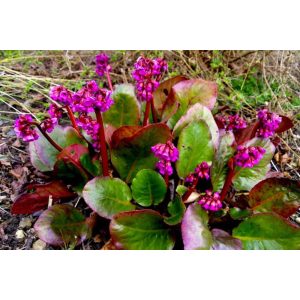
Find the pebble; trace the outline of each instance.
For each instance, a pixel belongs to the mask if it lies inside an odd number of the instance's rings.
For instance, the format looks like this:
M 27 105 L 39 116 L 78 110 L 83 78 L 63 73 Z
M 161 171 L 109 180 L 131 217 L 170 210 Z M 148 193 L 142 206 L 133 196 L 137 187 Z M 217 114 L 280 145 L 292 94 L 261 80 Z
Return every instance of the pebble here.
M 20 229 L 16 231 L 15 235 L 16 239 L 21 240 L 23 240 L 25 238 L 25 234 L 23 230 Z
M 300 224 L 300 217 L 298 217 L 294 220 L 299 224 Z
M 23 229 L 28 228 L 30 228 L 32 224 L 31 219 L 27 217 L 26 218 L 22 218 L 19 224 L 19 228 Z
M 35 250 L 45 250 L 47 245 L 45 242 L 39 239 L 33 243 L 32 249 Z

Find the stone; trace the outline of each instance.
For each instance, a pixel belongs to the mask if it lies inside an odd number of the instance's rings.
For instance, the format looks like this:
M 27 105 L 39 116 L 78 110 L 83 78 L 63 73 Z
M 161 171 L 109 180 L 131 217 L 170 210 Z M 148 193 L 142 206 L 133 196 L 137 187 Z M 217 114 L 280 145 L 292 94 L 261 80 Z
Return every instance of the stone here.
M 32 249 L 35 250 L 45 250 L 47 245 L 45 242 L 39 239 L 33 243 Z
M 22 218 L 19 224 L 19 228 L 21 229 L 30 228 L 32 224 L 32 222 L 30 218 L 26 217 L 24 218 Z
M 20 229 L 16 231 L 15 235 L 16 239 L 21 240 L 19 241 L 24 240 L 25 236 L 25 234 L 23 230 Z
M 300 224 L 300 217 L 298 217 L 294 220 L 299 224 Z

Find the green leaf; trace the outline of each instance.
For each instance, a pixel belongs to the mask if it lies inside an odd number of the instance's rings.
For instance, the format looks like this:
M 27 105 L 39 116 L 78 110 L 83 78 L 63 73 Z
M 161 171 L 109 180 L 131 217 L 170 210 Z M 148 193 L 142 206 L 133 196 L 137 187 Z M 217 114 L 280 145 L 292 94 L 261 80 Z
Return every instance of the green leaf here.
M 213 241 L 212 235 L 208 228 L 208 216 L 206 212 L 201 207 L 198 203 L 192 203 L 187 209 L 184 215 L 181 226 L 182 236 L 185 251 L 186 250 L 207 250 L 211 248 Z
M 259 146 L 265 149 L 266 151 L 263 157 L 259 163 L 251 168 L 243 168 L 236 166 L 234 170 L 233 184 L 235 189 L 238 191 L 244 190 L 248 191 L 256 185 L 260 181 L 264 179 L 266 175 L 270 168 L 270 162 L 274 154 L 275 148 L 269 139 L 254 138 L 242 145 L 247 147 L 254 146 Z
M 176 193 L 178 193 L 178 195 L 182 197 L 186 192 L 188 189 L 186 186 L 182 185 L 178 185 L 176 188 Z
M 247 250 L 300 250 L 300 228 L 295 227 L 285 219 L 275 214 L 271 213 L 263 213 L 254 215 L 242 222 L 238 227 L 233 230 L 233 236 L 241 240 L 243 244 L 243 248 Z
M 185 115 L 182 116 L 176 124 L 173 130 L 173 134 L 175 138 L 176 137 L 178 136 L 182 130 L 184 128 L 192 122 L 195 122 L 200 120 L 205 122 L 209 128 L 214 146 L 217 147 L 219 142 L 219 130 L 217 125 L 211 112 L 208 108 L 203 105 L 199 103 L 195 104 L 189 108 Z
M 133 179 L 131 188 L 132 192 L 133 199 L 139 204 L 144 207 L 148 207 L 152 205 L 157 205 L 163 201 L 165 197 L 167 190 L 166 184 L 162 176 L 156 172 L 152 170 L 147 169 L 143 169 L 137 173 L 136 177 Z
M 176 225 L 180 223 L 182 221 L 186 208 L 180 197 L 176 196 L 175 197 L 172 201 L 170 201 L 167 208 L 170 215 L 170 216 L 164 218 L 164 222 L 169 225 Z
M 81 212 L 69 205 L 63 204 L 58 204 L 51 207 L 42 213 L 35 224 L 34 228 L 39 238 L 48 244 L 56 246 L 63 246 L 80 244 L 82 242 L 90 235 L 90 229 L 85 221 L 85 217 L 81 213 Z
M 198 121 L 191 123 L 181 131 L 178 142 L 179 158 L 176 164 L 177 174 L 178 172 L 179 177 L 184 178 L 192 172 L 193 172 L 196 166 L 202 162 L 205 161 L 209 163 L 212 161 L 214 154 L 214 148 L 210 132 L 208 127 L 204 121 Z
M 151 150 L 151 146 L 152 146 L 158 143 L 164 143 L 172 138 L 171 132 L 167 126 L 163 124 L 152 124 L 142 128 L 132 127 L 122 127 L 115 131 L 112 137 L 111 148 L 111 157 L 113 166 L 115 167 L 121 178 L 127 182 L 131 182 L 138 172 L 143 169 L 154 169 L 157 161 Z
M 173 86 L 173 91 L 175 96 L 175 100 L 180 104 L 179 108 L 177 111 L 168 122 L 168 124 L 171 128 L 174 127 L 177 122 L 186 112 L 190 106 L 194 104 L 199 103 L 209 108 L 209 109 L 213 109 L 216 101 L 217 95 L 217 85 L 215 82 L 207 81 L 200 79 L 192 79 L 188 80 L 182 81 Z
M 233 220 L 242 220 L 248 217 L 252 214 L 252 211 L 247 209 L 241 209 L 237 207 L 232 207 L 234 208 L 230 208 L 229 213 L 229 214 Z
M 211 181 L 213 186 L 213 190 L 214 192 L 219 191 L 223 188 L 229 169 L 227 164 L 229 160 L 233 155 L 235 151 L 233 147 L 232 147 L 234 143 L 234 136 L 232 132 L 227 132 L 221 137 L 219 146 L 214 158 L 211 169 Z
M 215 250 L 241 250 L 242 248 L 242 242 L 238 239 L 234 238 L 229 234 L 225 231 L 218 229 L 214 228 L 211 232 L 213 236 L 213 242 L 212 249 Z
M 121 180 L 117 178 L 106 178 L 97 177 L 92 180 L 88 182 L 85 186 L 83 190 L 83 197 L 85 201 L 91 209 L 101 216 L 105 218 L 111 219 L 114 215 L 120 212 L 134 210 L 135 206 L 130 201 L 132 197 L 130 189 L 126 183 Z
M 103 113 L 104 122 L 112 125 L 117 128 L 118 128 L 124 125 L 138 125 L 140 117 L 140 106 L 134 92 L 134 86 L 129 84 L 122 84 L 117 86 L 112 96 L 114 101 L 114 103 L 109 110 Z
M 113 242 L 117 248 L 131 250 L 170 250 L 174 248 L 175 241 L 170 228 L 164 223 L 163 218 L 160 214 L 152 210 L 146 209 L 137 211 L 118 213 L 120 214 L 114 216 L 110 225 L 110 232 Z
M 249 194 L 249 202 L 250 206 L 254 211 L 261 212 L 274 212 L 286 218 L 290 216 L 296 212 L 300 206 L 300 183 L 296 181 L 291 180 L 287 178 L 269 178 L 260 182 L 252 188 Z
M 43 172 L 50 171 L 54 170 L 54 166 L 56 159 L 56 157 L 59 152 L 47 141 L 41 133 L 39 133 L 39 139 L 35 141 L 29 143 L 29 149 L 31 161 L 32 165 L 39 170 Z M 86 142 L 80 138 L 78 134 L 74 128 L 69 126 L 64 128 L 60 126 L 56 126 L 53 131 L 49 134 L 52 139 L 59 145 L 63 148 L 75 144 L 81 144 L 86 145 Z

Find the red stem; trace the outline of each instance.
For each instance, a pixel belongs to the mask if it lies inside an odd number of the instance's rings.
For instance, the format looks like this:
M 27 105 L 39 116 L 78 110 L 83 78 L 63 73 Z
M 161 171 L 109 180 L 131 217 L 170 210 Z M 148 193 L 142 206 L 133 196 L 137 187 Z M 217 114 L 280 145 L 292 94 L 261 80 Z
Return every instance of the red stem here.
M 39 130 L 52 146 L 58 150 L 60 152 L 64 149 L 54 141 L 46 132 L 47 131 L 44 131 L 40 125 L 40 124 L 33 122 L 35 123 L 31 123 L 36 126 Z
M 111 80 L 110 75 L 108 71 L 105 71 L 109 86 L 110 90 L 113 91 L 113 88 Z
M 199 178 L 196 178 L 192 185 L 192 186 L 189 187 L 188 191 L 184 194 L 183 199 L 182 197 L 183 202 L 187 201 L 189 197 L 195 190 L 198 183 Z
M 102 162 L 103 171 L 103 175 L 105 176 L 109 176 L 108 157 L 106 146 L 105 135 L 104 130 L 104 126 L 102 117 L 101 113 L 97 108 L 95 111 L 97 119 L 98 124 L 100 125 L 99 128 L 100 147 L 100 154 Z
M 152 98 L 151 103 L 151 109 L 153 121 L 155 123 L 157 123 L 157 119 L 154 105 L 154 101 Z
M 164 177 L 165 182 L 168 189 L 169 181 L 169 175 L 167 174 L 165 174 Z
M 233 176 L 235 175 L 234 172 L 233 161 L 232 159 L 228 161 L 229 168 L 229 172 L 226 179 L 222 190 L 220 195 L 220 199 L 222 202 L 225 198 L 228 192 L 230 187 L 231 187 Z
M 146 103 L 146 107 L 144 115 L 143 126 L 146 126 L 148 123 L 150 111 L 151 103 L 151 101 L 147 101 Z
M 81 135 L 79 128 L 77 125 L 74 114 L 73 113 L 71 109 L 67 104 L 66 107 L 66 108 L 70 119 L 72 123 L 72 125 L 77 132 Z

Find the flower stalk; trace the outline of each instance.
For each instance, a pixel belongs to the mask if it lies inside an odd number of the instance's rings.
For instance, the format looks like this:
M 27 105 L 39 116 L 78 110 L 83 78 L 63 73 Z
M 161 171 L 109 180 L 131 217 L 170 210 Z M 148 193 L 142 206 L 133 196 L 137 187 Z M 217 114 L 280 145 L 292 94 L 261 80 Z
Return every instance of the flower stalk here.
M 104 126 L 103 122 L 102 115 L 99 109 L 95 109 L 95 110 L 97 121 L 99 125 L 99 130 L 100 148 L 100 154 L 102 163 L 103 173 L 104 176 L 109 176 L 108 157 L 105 138 Z

